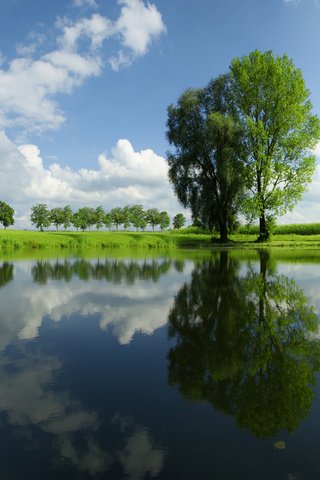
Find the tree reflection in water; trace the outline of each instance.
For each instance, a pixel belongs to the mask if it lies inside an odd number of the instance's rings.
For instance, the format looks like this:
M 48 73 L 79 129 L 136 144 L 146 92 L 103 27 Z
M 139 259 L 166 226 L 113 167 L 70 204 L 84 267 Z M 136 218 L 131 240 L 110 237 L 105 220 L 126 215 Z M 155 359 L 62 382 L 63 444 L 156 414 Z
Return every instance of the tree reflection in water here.
M 9 283 L 14 279 L 14 267 L 12 263 L 7 262 L 3 262 L 1 267 L 0 265 L 0 288 L 3 287 Z
M 249 429 L 257 437 L 271 437 L 281 430 L 293 431 L 308 413 L 313 399 L 317 373 L 320 368 L 320 345 L 316 335 L 318 324 L 317 318 L 306 297 L 295 281 L 275 272 L 270 263 L 267 252 L 260 253 L 260 272 L 249 266 L 246 275 L 240 275 L 240 264 L 224 251 L 216 259 L 197 265 L 192 275 L 191 282 L 184 285 L 175 298 L 174 305 L 169 315 L 169 336 L 176 338 L 176 345 L 168 353 L 168 368 L 169 384 L 178 386 L 182 394 L 189 399 L 207 401 L 215 408 L 235 417 L 238 427 Z
M 111 260 L 107 259 L 93 261 L 89 261 L 84 259 L 79 259 L 72 261 L 65 259 L 53 262 L 40 260 L 36 262 L 32 270 L 32 275 L 34 283 L 45 284 L 49 280 L 62 280 L 69 282 L 74 277 L 86 281 L 93 279 L 110 281 L 116 284 L 125 281 L 128 285 L 132 285 L 138 280 L 150 280 L 156 283 L 161 276 L 166 274 L 169 270 L 172 263 L 170 259 L 158 259 L 138 261 Z M 183 271 L 184 266 L 183 262 L 174 262 L 175 269 L 183 269 L 177 271 Z

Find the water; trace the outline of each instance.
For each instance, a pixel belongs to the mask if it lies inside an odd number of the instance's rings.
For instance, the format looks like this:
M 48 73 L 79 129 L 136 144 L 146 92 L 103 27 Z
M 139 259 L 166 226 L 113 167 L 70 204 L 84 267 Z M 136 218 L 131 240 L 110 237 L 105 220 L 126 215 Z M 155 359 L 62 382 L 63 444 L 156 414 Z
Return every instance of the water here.
M 320 356 L 318 314 L 320 307 L 320 255 L 316 253 L 297 254 L 218 252 L 206 255 L 133 259 L 99 258 L 88 260 L 79 258 L 6 261 L 0 264 L 0 477 L 6 480 L 26 478 L 39 479 L 179 479 L 320 480 L 320 404 L 317 396 Z

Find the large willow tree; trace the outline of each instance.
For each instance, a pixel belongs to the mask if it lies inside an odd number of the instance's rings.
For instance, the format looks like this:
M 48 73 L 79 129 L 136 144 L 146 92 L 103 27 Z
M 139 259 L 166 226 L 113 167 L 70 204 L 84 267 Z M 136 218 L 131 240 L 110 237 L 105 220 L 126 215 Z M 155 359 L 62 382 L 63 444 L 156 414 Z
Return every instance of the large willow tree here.
M 168 107 L 167 136 L 170 143 L 175 147 L 175 151 L 169 153 L 167 158 L 169 165 L 169 177 L 178 198 L 185 207 L 191 207 L 193 219 L 200 219 L 202 223 L 211 228 L 215 227 L 220 233 L 221 240 L 226 242 L 228 232 L 234 220 L 239 207 L 243 181 L 242 175 L 243 163 L 242 127 L 232 106 L 229 89 L 229 79 L 225 74 L 210 82 L 205 89 L 190 89 L 184 92 L 175 104 Z

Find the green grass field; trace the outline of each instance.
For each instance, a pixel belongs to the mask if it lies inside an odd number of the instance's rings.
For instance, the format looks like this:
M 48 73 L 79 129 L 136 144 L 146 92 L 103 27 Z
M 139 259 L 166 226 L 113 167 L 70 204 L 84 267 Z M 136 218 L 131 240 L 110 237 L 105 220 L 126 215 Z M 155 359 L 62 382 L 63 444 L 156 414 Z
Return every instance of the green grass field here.
M 209 235 L 198 235 L 194 234 L 186 235 L 181 235 L 169 233 L 155 232 L 111 232 L 107 231 L 93 232 L 63 232 L 43 231 L 0 230 L 0 250 L 15 250 L 26 249 L 30 250 L 39 249 L 75 249 L 98 248 L 129 248 L 133 247 L 144 248 L 174 248 L 181 245 L 186 246 L 201 246 L 206 244 L 210 244 L 211 238 Z
M 81 232 L 27 231 L 9 230 L 0 230 L 0 251 L 5 252 L 26 250 L 30 251 L 49 250 L 76 250 L 109 248 L 124 249 L 132 248 L 155 249 L 196 248 L 213 249 L 221 246 L 218 236 L 212 236 L 207 233 L 195 233 L 195 230 L 185 229 L 178 232 L 111 232 L 107 231 Z M 245 230 L 242 226 L 238 233 L 230 236 L 230 242 L 225 246 L 230 247 L 245 248 L 288 247 L 303 248 L 320 247 L 320 224 L 308 224 L 304 225 L 286 225 L 278 227 L 270 241 L 264 244 L 256 244 L 258 230 L 255 226 Z

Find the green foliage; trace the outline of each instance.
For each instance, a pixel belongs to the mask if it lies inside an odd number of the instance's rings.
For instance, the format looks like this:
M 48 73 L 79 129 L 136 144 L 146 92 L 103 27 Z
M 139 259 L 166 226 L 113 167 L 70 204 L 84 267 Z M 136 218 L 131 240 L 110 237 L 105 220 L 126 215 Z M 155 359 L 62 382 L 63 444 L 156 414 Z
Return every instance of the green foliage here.
M 126 230 L 130 227 L 131 223 L 131 213 L 130 206 L 128 205 L 123 208 L 123 217 L 122 224 L 125 230 Z
M 96 222 L 96 213 L 94 209 L 90 207 L 83 207 L 79 209 L 77 213 L 73 215 L 73 224 L 77 229 L 80 228 L 83 232 L 87 229 L 91 230 L 90 229 Z
M 103 222 L 106 228 L 108 228 L 110 230 L 112 226 L 112 219 L 110 213 L 106 213 L 103 219 Z
M 167 212 L 165 211 L 161 211 L 159 215 L 159 226 L 161 230 L 164 230 L 168 228 L 170 224 L 170 218 Z
M 95 210 L 94 215 L 94 221 L 93 225 L 95 225 L 97 230 L 98 230 L 103 227 L 105 219 L 105 214 L 104 210 L 102 206 L 98 206 Z
M 46 204 L 39 204 L 32 206 L 31 212 L 32 210 L 31 217 L 31 221 L 41 232 L 45 228 L 49 227 L 51 223 L 50 216 L 50 212 L 48 209 Z
M 133 227 L 138 231 L 139 228 L 143 230 L 145 229 L 147 225 L 146 214 L 143 209 L 142 205 L 137 204 L 130 206 L 130 220 Z
M 126 218 L 126 213 L 124 213 L 123 209 L 119 207 L 114 207 L 116 208 L 111 209 L 110 214 L 111 222 L 116 226 L 116 230 L 118 230 L 120 225 L 121 225 L 125 222 Z
M 312 177 L 315 166 L 315 157 L 309 152 L 316 144 L 320 136 L 320 122 L 317 116 L 313 115 L 309 91 L 306 87 L 301 71 L 295 67 L 291 59 L 286 55 L 275 57 L 271 51 L 263 53 L 257 50 L 249 55 L 234 59 L 231 64 L 230 69 L 231 93 L 244 131 L 245 145 L 248 157 L 246 164 L 246 185 L 250 193 L 243 205 L 244 211 L 248 216 L 258 218 L 260 223 L 260 241 L 268 240 L 270 233 L 266 218 L 281 215 L 292 208 L 301 197 Z
M 175 215 L 173 219 L 173 228 L 176 229 L 181 229 L 185 224 L 186 220 L 185 216 L 181 213 L 179 213 Z
M 0 201 L 0 224 L 1 222 L 5 229 L 9 226 L 14 224 L 14 213 L 15 213 L 14 209 L 5 202 L 4 201 Z
M 146 220 L 148 224 L 152 227 L 153 231 L 154 231 L 155 226 L 160 224 L 161 219 L 160 218 L 160 212 L 158 211 L 159 210 L 154 208 L 152 209 L 148 209 L 146 212 Z
M 50 224 L 54 224 L 56 228 L 57 231 L 59 227 L 59 226 L 63 224 L 65 219 L 65 216 L 62 208 L 57 207 L 52 209 L 51 209 L 49 213 Z
M 175 192 L 182 205 L 191 208 L 193 219 L 199 221 L 201 225 L 212 229 L 217 228 L 223 241 L 227 240 L 228 230 L 236 215 L 239 208 L 243 186 L 242 174 L 243 168 L 244 153 L 242 138 L 242 129 L 231 101 L 228 75 L 223 75 L 212 81 L 203 89 L 190 89 L 184 92 L 179 98 L 176 106 L 171 105 L 168 109 L 167 134 L 169 142 L 176 148 L 175 152 L 168 154 L 169 172 L 169 177 Z
M 70 226 L 72 223 L 73 213 L 71 207 L 68 205 L 63 208 L 63 225 L 65 230 L 70 227 Z
M 210 237 L 211 239 L 211 233 L 209 229 L 208 228 L 204 228 L 200 226 L 197 226 L 191 225 L 184 228 L 180 228 L 178 234 L 181 235 L 207 235 L 209 239 Z

